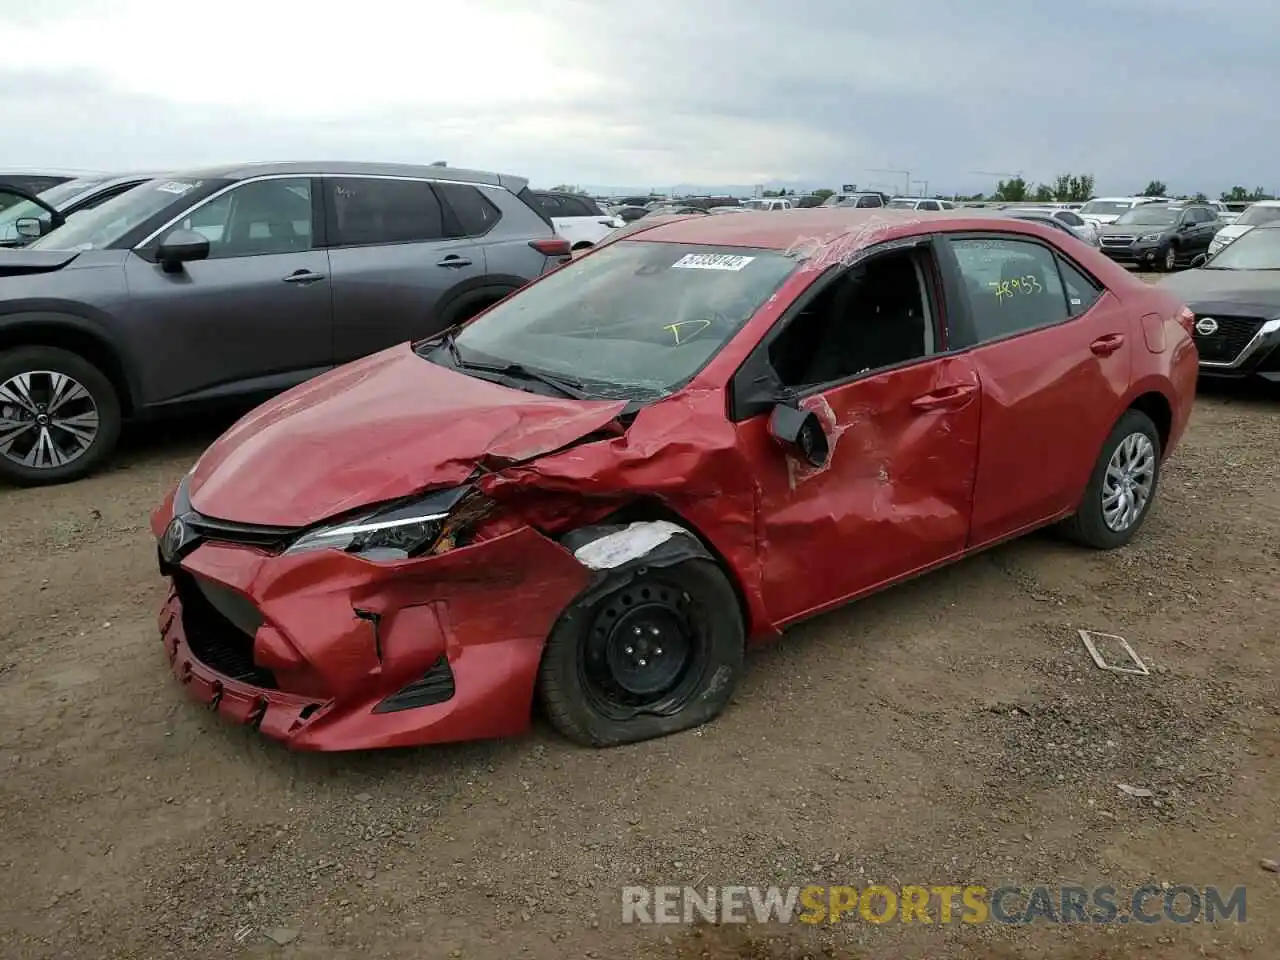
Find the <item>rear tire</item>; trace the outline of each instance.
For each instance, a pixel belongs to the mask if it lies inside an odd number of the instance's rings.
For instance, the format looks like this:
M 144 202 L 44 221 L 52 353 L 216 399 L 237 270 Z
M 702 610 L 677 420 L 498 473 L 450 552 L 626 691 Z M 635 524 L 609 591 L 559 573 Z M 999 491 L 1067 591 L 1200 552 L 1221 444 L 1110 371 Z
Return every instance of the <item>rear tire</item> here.
M 1113 549 L 1129 543 L 1145 521 L 1157 494 L 1161 467 L 1161 442 L 1157 428 L 1149 417 L 1140 411 L 1129 409 L 1118 421 L 1104 444 L 1077 513 L 1061 523 L 1062 532 L 1077 543 L 1095 549 Z
M 607 747 L 657 738 L 704 724 L 718 715 L 730 699 L 744 668 L 744 625 L 737 597 L 725 574 L 709 560 L 692 559 L 664 568 L 642 568 L 607 579 L 601 588 L 592 588 L 592 602 L 571 604 L 549 636 L 538 677 L 539 695 L 550 721 L 563 736 L 584 746 Z
M 113 451 L 119 438 L 122 417 L 120 399 L 108 376 L 76 353 L 53 347 L 32 346 L 0 351 L 0 479 L 23 486 L 51 485 L 79 479 L 94 471 Z

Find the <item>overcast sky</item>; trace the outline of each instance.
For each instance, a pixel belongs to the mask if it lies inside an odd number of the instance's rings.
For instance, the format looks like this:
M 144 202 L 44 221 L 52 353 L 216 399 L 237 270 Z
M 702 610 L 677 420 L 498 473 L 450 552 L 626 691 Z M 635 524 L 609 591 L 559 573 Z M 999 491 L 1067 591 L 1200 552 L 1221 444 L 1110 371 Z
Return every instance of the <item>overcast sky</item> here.
M 1266 0 L 895 0 L 886 4 L 830 0 L 363 0 L 354 3 L 226 0 L 167 4 L 141 0 L 0 0 L 0 168 L 50 166 L 101 169 L 171 168 L 239 160 L 324 159 L 435 161 L 520 174 L 543 186 L 564 182 L 597 186 L 730 185 L 785 181 L 812 188 L 850 183 L 902 191 L 905 177 L 873 168 L 907 169 L 932 192 L 990 190 L 995 180 L 973 171 L 1022 172 L 1032 182 L 1066 171 L 1093 172 L 1100 192 L 1132 192 L 1158 177 L 1174 191 L 1216 193 L 1237 183 L 1280 191 L 1280 5 Z

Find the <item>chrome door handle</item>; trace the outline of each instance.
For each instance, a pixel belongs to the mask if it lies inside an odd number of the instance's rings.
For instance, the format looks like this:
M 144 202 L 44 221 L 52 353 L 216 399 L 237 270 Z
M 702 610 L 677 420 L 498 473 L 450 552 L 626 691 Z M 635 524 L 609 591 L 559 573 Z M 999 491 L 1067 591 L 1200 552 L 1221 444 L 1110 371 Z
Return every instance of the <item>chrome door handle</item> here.
M 307 270 L 299 270 L 283 278 L 283 282 L 292 283 L 306 284 L 325 279 L 325 275 Z
M 472 261 L 467 258 L 451 255 L 437 262 L 436 266 L 445 267 L 463 267 L 472 265 Z

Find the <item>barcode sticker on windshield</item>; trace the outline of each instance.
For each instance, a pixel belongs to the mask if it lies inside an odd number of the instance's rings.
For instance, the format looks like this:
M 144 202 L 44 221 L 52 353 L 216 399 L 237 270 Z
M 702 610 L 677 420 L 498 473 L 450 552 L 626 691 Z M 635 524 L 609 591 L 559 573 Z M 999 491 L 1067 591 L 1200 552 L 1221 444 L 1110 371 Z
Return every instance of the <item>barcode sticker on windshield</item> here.
M 157 186 L 155 190 L 179 195 L 183 195 L 194 188 L 196 184 L 187 182 L 173 181 L 168 181 Z
M 756 258 L 748 256 L 717 254 L 687 254 L 671 266 L 675 268 L 714 270 L 739 271 Z

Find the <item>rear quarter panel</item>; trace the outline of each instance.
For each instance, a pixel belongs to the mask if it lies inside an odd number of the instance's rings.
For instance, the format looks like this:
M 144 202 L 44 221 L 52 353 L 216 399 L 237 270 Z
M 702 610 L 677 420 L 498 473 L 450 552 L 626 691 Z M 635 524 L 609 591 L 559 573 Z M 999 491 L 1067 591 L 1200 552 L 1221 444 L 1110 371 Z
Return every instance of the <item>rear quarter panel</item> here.
M 556 231 L 526 204 L 508 191 L 485 191 L 486 197 L 499 207 L 502 215 L 500 221 L 483 239 L 486 253 L 487 274 L 490 281 L 521 285 L 539 277 L 552 265 L 559 264 L 529 246 L 530 240 L 554 238 Z
M 1129 289 L 1126 305 L 1131 307 L 1134 320 L 1133 381 L 1126 399 L 1126 407 L 1144 393 L 1158 392 L 1168 400 L 1172 414 L 1169 436 L 1162 454 L 1166 457 L 1176 449 L 1190 421 L 1198 383 L 1199 358 L 1193 337 L 1177 318 L 1185 305 L 1182 300 L 1162 289 L 1133 280 L 1142 287 Z M 1153 315 L 1159 318 L 1159 333 L 1142 329 L 1144 322 L 1150 326 L 1156 323 Z

